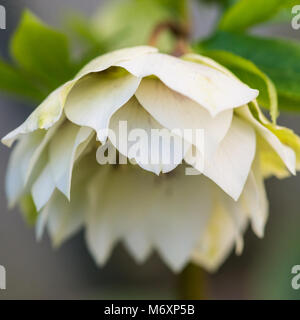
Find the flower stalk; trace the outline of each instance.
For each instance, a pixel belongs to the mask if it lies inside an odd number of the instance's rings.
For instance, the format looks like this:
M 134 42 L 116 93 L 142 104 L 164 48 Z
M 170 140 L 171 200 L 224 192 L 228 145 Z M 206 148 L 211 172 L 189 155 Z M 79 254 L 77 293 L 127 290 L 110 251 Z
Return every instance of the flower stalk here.
M 163 32 L 168 30 L 169 31 L 174 35 L 177 40 L 172 55 L 176 56 L 180 56 L 189 52 L 190 51 L 189 49 L 188 40 L 190 33 L 190 29 L 187 25 L 183 25 L 175 22 L 173 21 L 166 21 L 159 23 L 153 30 L 152 35 L 151 33 L 148 43 L 151 46 L 156 46 L 158 39 Z
M 197 265 L 191 263 L 180 273 L 178 281 L 178 298 L 185 300 L 203 300 L 208 298 L 208 293 L 207 291 L 208 287 L 206 275 L 205 271 Z

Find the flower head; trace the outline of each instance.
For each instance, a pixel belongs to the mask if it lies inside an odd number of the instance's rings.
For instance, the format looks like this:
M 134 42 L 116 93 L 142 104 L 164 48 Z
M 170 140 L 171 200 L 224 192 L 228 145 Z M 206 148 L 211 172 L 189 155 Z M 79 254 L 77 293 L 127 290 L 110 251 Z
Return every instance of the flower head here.
M 19 201 L 22 196 L 31 194 L 39 214 L 36 222 L 37 237 L 41 236 L 46 225 L 54 244 L 58 245 L 81 228 L 85 228 L 88 246 L 98 264 L 105 264 L 115 242 L 122 241 L 138 262 L 144 261 L 153 249 L 157 250 L 170 267 L 178 272 L 190 259 L 210 270 L 216 269 L 224 260 L 235 244 L 238 252 L 242 251 L 244 231 L 250 221 L 256 234 L 262 237 L 268 213 L 268 205 L 263 180 L 265 176 L 274 174 L 280 177 L 295 173 L 299 144 L 298 137 L 287 129 L 273 125 L 262 114 L 255 100 L 259 91 L 250 88 L 217 63 L 200 55 L 189 55 L 179 58 L 160 53 L 155 48 L 145 46 L 119 50 L 96 58 L 80 71 L 76 77 L 53 92 L 29 117 L 23 124 L 3 138 L 2 142 L 9 146 L 18 139 L 9 163 L 6 187 L 7 195 L 11 206 Z M 120 157 L 131 160 L 127 165 L 104 164 L 97 156 L 103 149 L 118 152 Z M 127 131 L 142 129 L 147 138 L 138 144 L 139 148 L 119 131 L 121 121 L 126 121 Z M 150 143 L 147 139 L 154 130 L 162 130 L 163 142 Z M 185 168 L 188 163 L 197 174 L 187 175 Z M 203 130 L 203 138 L 197 141 L 195 132 L 199 129 Z M 184 130 L 190 130 L 191 134 L 186 135 Z

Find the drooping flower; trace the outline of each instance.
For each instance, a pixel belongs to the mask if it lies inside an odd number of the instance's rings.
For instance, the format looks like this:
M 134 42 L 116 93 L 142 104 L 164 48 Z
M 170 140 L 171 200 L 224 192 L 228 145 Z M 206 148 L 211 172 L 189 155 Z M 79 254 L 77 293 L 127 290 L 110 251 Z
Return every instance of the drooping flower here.
M 187 262 L 193 261 L 209 270 L 215 270 L 225 259 L 235 244 L 239 253 L 243 248 L 243 233 L 250 221 L 257 236 L 263 236 L 268 213 L 268 203 L 264 187 L 264 177 L 275 174 L 280 177 L 295 173 L 300 148 L 299 138 L 290 130 L 271 124 L 262 114 L 255 100 L 259 91 L 250 88 L 237 79 L 224 68 L 208 58 L 197 55 L 188 55 L 181 59 L 157 52 L 154 47 L 136 47 L 116 51 L 96 58 L 80 71 L 76 77 L 53 92 L 29 117 L 23 124 L 3 138 L 2 142 L 10 147 L 16 139 L 17 144 L 12 153 L 7 174 L 6 190 L 10 205 L 14 205 L 25 195 L 31 194 L 38 212 L 36 231 L 39 239 L 47 226 L 54 245 L 58 245 L 84 226 L 88 246 L 97 263 L 103 265 L 109 256 L 115 243 L 121 240 L 138 262 L 143 262 L 153 250 L 157 250 L 166 263 L 175 271 L 181 270 Z M 143 129 L 147 134 L 162 128 L 172 147 L 160 143 L 141 146 L 139 154 L 132 152 L 132 146 L 122 134 L 116 142 L 111 132 L 118 134 L 120 121 L 126 121 L 128 129 Z M 96 159 L 96 151 L 104 147 L 110 148 L 133 161 L 125 165 L 100 164 Z M 203 148 L 193 135 L 187 136 L 181 133 L 186 130 L 203 129 Z M 187 164 L 196 169 L 197 175 L 186 175 Z M 171 153 L 171 162 L 161 161 Z M 154 163 L 150 155 L 159 155 Z

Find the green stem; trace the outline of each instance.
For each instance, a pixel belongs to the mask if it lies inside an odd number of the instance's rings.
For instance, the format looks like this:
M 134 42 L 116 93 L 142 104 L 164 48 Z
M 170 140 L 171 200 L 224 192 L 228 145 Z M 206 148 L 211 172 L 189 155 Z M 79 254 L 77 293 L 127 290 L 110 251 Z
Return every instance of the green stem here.
M 204 270 L 197 266 L 193 264 L 189 264 L 182 272 L 179 276 L 179 299 L 188 300 L 199 300 L 208 299 L 207 292 L 207 283 L 206 274 Z

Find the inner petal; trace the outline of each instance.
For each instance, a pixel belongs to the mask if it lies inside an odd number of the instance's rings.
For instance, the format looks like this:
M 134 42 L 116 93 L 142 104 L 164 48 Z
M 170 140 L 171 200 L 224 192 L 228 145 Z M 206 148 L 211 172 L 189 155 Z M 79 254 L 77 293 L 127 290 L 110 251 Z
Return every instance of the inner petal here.
M 119 68 L 113 68 L 100 73 L 89 74 L 80 80 L 78 82 L 71 91 L 67 99 L 65 107 L 65 112 L 68 119 L 78 125 L 87 126 L 94 129 L 97 133 L 98 139 L 103 142 L 107 139 L 107 130 L 110 118 L 114 113 L 132 97 L 139 85 L 140 79 Z

